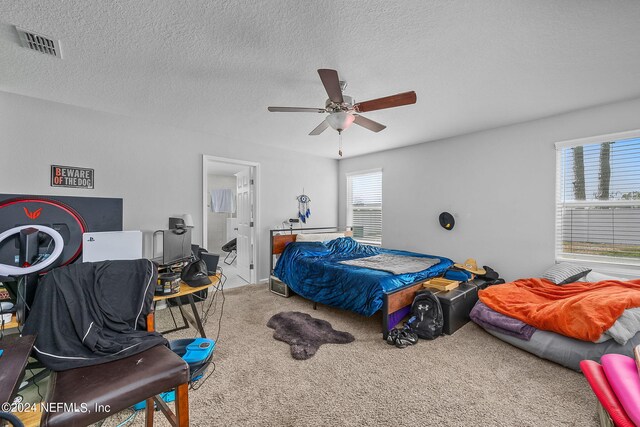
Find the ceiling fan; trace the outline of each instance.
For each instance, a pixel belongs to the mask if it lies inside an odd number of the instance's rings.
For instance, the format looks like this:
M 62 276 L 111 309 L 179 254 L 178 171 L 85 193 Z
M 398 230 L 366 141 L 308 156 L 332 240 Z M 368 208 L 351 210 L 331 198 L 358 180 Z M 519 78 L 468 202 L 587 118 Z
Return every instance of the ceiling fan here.
M 375 132 L 381 132 L 386 126 L 360 115 L 360 113 L 402 106 L 416 103 L 416 93 L 411 91 L 385 97 L 357 103 L 352 97 L 342 94 L 348 82 L 339 80 L 337 71 L 332 69 L 318 69 L 318 73 L 328 95 L 324 108 L 282 107 L 268 107 L 269 112 L 297 112 L 330 113 L 309 135 L 319 135 L 330 126 L 340 134 L 353 123 Z M 340 157 L 343 150 L 339 149 Z

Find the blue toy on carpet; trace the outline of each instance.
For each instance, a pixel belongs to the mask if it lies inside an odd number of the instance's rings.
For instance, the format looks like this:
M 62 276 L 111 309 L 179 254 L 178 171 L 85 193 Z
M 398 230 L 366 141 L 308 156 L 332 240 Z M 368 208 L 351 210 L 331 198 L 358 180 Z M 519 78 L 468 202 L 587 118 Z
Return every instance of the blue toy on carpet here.
M 211 339 L 201 338 L 193 339 L 182 339 L 171 341 L 169 344 L 170 349 L 185 360 L 189 366 L 190 372 L 190 383 L 201 379 L 205 371 L 211 360 L 215 346 L 215 341 Z M 171 390 L 160 394 L 163 401 L 168 403 L 175 401 L 175 391 Z M 146 408 L 146 401 L 142 401 L 132 407 L 136 411 Z

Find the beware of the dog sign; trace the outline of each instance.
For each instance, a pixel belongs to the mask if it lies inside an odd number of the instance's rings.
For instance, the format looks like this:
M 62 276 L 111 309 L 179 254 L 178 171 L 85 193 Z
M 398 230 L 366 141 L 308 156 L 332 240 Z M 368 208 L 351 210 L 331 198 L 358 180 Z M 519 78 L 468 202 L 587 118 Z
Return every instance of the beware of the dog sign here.
M 51 187 L 68 187 L 75 188 L 94 189 L 94 169 L 74 167 L 55 165 L 51 165 Z

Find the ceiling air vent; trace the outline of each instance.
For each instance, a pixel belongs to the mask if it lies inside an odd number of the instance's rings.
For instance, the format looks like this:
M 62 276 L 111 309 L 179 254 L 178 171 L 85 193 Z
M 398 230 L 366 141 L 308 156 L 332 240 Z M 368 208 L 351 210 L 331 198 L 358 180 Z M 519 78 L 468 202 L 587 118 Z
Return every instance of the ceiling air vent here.
M 62 58 L 60 46 L 60 42 L 49 37 L 16 27 L 18 33 L 22 44 L 25 47 L 39 52 L 44 54 L 53 56 L 58 58 Z

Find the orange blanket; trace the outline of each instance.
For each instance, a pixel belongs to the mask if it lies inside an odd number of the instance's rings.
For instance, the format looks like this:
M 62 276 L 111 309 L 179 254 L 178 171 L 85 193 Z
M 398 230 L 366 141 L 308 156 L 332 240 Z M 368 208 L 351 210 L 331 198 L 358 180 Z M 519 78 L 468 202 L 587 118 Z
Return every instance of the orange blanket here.
M 492 286 L 479 292 L 479 298 L 486 305 L 495 311 L 520 320 L 539 329 L 551 331 L 574 338 L 586 341 L 595 341 L 612 326 L 625 309 L 640 307 L 640 280 L 624 281 L 605 281 L 594 283 L 580 282 L 559 286 L 543 279 L 531 278 L 500 285 Z

